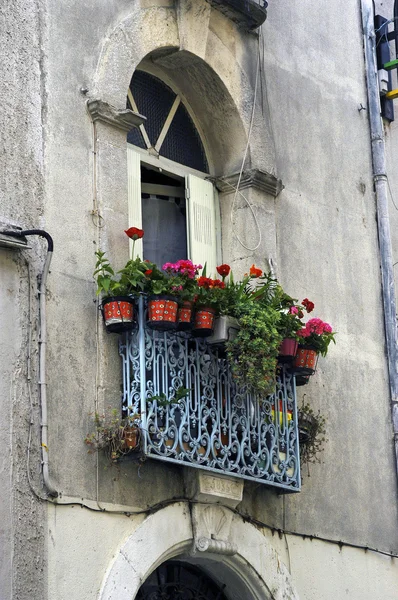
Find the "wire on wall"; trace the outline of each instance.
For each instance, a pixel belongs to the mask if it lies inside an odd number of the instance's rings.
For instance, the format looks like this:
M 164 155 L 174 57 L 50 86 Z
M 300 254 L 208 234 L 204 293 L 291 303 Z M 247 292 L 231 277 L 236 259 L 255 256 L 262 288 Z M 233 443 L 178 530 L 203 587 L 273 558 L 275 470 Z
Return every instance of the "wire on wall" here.
M 261 229 L 260 228 L 253 207 L 249 201 L 239 190 L 240 185 L 249 147 L 254 121 L 258 86 L 260 67 L 260 38 L 258 38 L 258 46 L 256 70 L 255 82 L 252 109 L 247 141 L 244 154 L 242 161 L 237 184 L 236 188 L 230 184 L 235 190 L 235 192 L 232 203 L 230 215 L 231 226 L 237 240 L 246 250 L 252 252 L 258 249 L 261 243 L 262 239 Z M 247 246 L 240 238 L 238 234 L 234 229 L 234 214 L 235 206 L 238 194 L 243 197 L 250 209 L 254 217 L 258 231 L 259 237 L 258 243 L 253 247 Z

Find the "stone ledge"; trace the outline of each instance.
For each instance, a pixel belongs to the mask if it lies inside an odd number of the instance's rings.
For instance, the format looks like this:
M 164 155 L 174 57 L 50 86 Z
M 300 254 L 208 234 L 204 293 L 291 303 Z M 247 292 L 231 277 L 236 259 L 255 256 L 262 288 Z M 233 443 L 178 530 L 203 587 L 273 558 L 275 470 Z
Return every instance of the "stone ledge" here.
M 87 101 L 87 107 L 93 122 L 98 121 L 106 123 L 124 131 L 129 132 L 134 127 L 138 127 L 146 121 L 146 117 L 129 109 L 118 109 L 106 102 L 99 99 L 92 99 Z
M 284 187 L 281 180 L 269 173 L 258 169 L 251 169 L 243 171 L 239 186 L 239 190 L 247 189 L 252 187 L 267 193 L 275 197 L 277 197 Z M 234 174 L 216 178 L 215 183 L 217 188 L 220 192 L 229 193 L 236 189 L 239 178 L 239 173 L 234 173 Z
M 242 501 L 244 482 L 238 479 L 209 473 L 194 469 L 186 469 L 184 477 L 189 498 L 198 502 L 213 503 L 219 503 L 234 508 Z

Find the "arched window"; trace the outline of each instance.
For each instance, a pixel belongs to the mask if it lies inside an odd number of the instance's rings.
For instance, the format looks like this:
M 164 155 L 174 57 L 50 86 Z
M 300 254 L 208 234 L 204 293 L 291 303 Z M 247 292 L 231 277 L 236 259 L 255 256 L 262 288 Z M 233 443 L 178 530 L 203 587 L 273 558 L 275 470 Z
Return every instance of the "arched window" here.
M 227 600 L 227 596 L 223 592 L 224 585 L 219 586 L 203 571 L 197 567 L 188 563 L 177 561 L 167 561 L 158 567 L 142 585 L 136 597 L 136 600 Z
M 145 124 L 129 132 L 127 137 L 128 147 L 127 153 L 129 184 L 129 226 L 143 227 L 145 234 L 142 245 L 136 244 L 138 252 L 161 267 L 163 263 L 189 257 L 195 263 L 207 264 L 208 273 L 214 273 L 216 264 L 216 233 L 218 217 L 218 200 L 214 187 L 206 178 L 209 168 L 204 145 L 197 129 L 181 97 L 161 80 L 143 71 L 135 71 L 128 91 L 127 106 L 147 118 Z

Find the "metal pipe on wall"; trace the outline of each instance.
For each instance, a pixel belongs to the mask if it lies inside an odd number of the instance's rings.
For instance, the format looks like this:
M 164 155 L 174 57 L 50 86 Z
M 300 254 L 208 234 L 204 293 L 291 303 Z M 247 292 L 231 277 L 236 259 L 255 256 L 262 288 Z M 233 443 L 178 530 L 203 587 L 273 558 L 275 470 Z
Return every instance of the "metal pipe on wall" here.
M 398 359 L 397 326 L 395 293 L 392 250 L 388 205 L 388 187 L 383 124 L 381 116 L 380 101 L 377 76 L 377 69 L 375 47 L 374 12 L 372 0 L 361 0 L 362 22 L 364 44 L 368 98 L 368 108 L 371 138 L 371 145 L 373 165 L 373 176 L 375 189 L 382 284 L 382 292 L 389 380 L 395 451 L 396 468 L 398 473 Z
M 9 235 L 15 237 L 24 237 L 32 235 L 37 235 L 46 239 L 48 247 L 45 263 L 40 277 L 39 298 L 39 380 L 38 382 L 40 394 L 41 418 L 41 445 L 42 465 L 43 481 L 49 496 L 53 497 L 57 497 L 58 493 L 50 481 L 48 455 L 48 428 L 47 405 L 46 357 L 47 330 L 46 325 L 46 284 L 53 252 L 53 239 L 45 230 L 33 229 L 35 230 L 13 231 L 6 231 L 0 232 L 4 235 Z

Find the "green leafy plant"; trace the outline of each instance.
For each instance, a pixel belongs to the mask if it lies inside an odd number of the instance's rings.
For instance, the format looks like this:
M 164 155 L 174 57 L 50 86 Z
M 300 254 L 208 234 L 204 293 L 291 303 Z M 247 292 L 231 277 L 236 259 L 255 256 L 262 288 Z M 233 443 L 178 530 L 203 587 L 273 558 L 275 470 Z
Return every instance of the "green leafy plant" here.
M 241 305 L 240 310 L 235 312 L 240 328 L 233 340 L 227 343 L 227 354 L 236 383 L 241 386 L 246 386 L 249 392 L 259 396 L 264 396 L 274 393 L 278 351 L 282 338 L 277 328 L 280 313 L 270 305 L 254 303 Z
M 106 252 L 98 251 L 95 253 L 97 260 L 93 275 L 97 283 L 97 295 L 102 293 L 106 296 L 114 294 L 122 294 L 123 292 L 122 287 L 116 278 L 114 271 L 104 253 Z
M 308 404 L 304 403 L 298 411 L 298 424 L 300 448 L 300 459 L 302 463 L 320 463 L 319 455 L 324 449 L 324 445 L 326 441 L 326 421 L 319 411 L 315 412 Z
M 181 386 L 173 393 L 169 396 L 162 392 L 161 394 L 157 395 L 153 395 L 149 398 L 149 402 L 150 401 L 156 400 L 158 406 L 167 406 L 171 404 L 177 404 L 181 400 L 187 396 L 191 390 L 190 388 L 186 388 Z
M 94 413 L 94 429 L 91 433 L 87 434 L 84 441 L 89 447 L 89 453 L 101 450 L 105 452 L 111 463 L 115 463 L 121 457 L 139 449 L 139 443 L 141 435 L 140 430 L 140 416 L 136 414 L 125 417 L 121 417 L 120 413 L 117 409 L 113 409 L 109 414 L 104 414 Z M 130 444 L 129 441 L 133 435 L 136 443 L 135 447 Z

